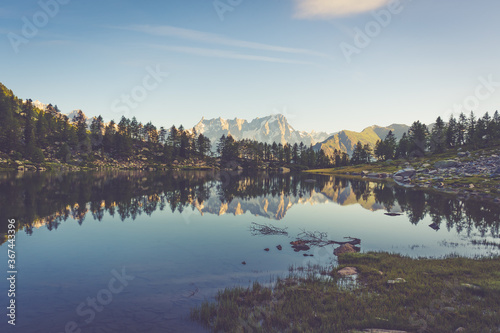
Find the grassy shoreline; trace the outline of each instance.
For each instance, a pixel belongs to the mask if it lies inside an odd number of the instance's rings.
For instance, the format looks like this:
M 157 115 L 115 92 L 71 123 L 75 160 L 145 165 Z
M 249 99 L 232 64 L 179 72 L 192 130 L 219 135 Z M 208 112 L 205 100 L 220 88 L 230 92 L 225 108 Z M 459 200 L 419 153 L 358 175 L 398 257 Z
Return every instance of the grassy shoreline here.
M 404 330 L 410 332 L 453 332 L 461 326 L 468 332 L 500 332 L 500 257 L 479 258 L 473 259 L 458 257 L 451 257 L 440 259 L 416 259 L 394 254 L 369 252 L 343 255 L 339 259 L 339 266 L 330 272 L 331 277 L 327 279 L 319 277 L 320 269 L 305 276 L 294 275 L 278 280 L 273 288 L 266 288 L 257 283 L 249 288 L 229 288 L 219 292 L 214 302 L 205 302 L 199 307 L 192 310 L 190 317 L 215 332 L 351 332 L 370 328 Z M 358 271 L 356 283 L 349 277 L 341 277 L 336 272 L 345 267 L 355 267 Z M 387 281 L 399 279 L 404 282 L 391 284 Z

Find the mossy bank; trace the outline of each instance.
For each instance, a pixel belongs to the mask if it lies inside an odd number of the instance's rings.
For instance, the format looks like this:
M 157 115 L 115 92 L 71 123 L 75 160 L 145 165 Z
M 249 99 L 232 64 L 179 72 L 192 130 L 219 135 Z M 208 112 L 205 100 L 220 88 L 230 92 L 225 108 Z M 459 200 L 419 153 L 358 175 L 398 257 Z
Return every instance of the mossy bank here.
M 462 327 L 464 332 L 500 332 L 500 257 L 470 259 L 458 257 L 451 257 L 440 259 L 416 259 L 388 253 L 344 254 L 339 259 L 339 266 L 325 276 L 321 276 L 321 268 L 306 275 L 291 275 L 284 279 L 278 279 L 273 288 L 266 288 L 256 283 L 250 288 L 230 288 L 218 293 L 214 302 L 207 301 L 191 312 L 191 317 L 215 332 L 352 332 L 369 328 L 403 330 L 409 332 L 453 332 Z M 358 273 L 357 278 L 340 276 L 337 271 L 346 267 L 354 267 Z

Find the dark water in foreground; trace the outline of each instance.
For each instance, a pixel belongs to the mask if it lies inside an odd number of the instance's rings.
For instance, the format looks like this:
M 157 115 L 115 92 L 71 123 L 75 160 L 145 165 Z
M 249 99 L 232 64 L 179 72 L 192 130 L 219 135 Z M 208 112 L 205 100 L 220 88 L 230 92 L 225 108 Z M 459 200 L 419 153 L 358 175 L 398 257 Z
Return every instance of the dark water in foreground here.
M 214 296 L 218 289 L 238 285 L 246 286 L 256 280 L 266 283 L 273 277 L 287 275 L 290 265 L 334 265 L 333 247 L 311 248 L 309 258 L 293 251 L 289 244 L 302 230 L 327 232 L 329 239 L 340 241 L 347 236 L 361 238 L 361 251 L 379 250 L 406 254 L 414 257 L 458 254 L 472 256 L 500 253 L 500 209 L 497 205 L 478 202 L 462 202 L 450 197 L 387 185 L 322 176 L 298 175 L 253 175 L 206 172 L 167 173 L 125 172 L 115 171 L 59 174 L 0 174 L 0 233 L 7 233 L 7 218 L 16 218 L 19 228 L 16 238 L 16 261 L 18 273 L 16 284 L 17 321 L 15 329 L 6 324 L 6 311 L 2 310 L 0 332 L 65 332 L 65 326 L 75 322 L 81 332 L 195 332 L 204 330 L 188 320 L 189 309 Z M 255 236 L 249 229 L 252 222 L 287 228 L 288 236 Z M 6 278 L 0 281 L 1 308 L 6 309 L 8 303 Z M 6 275 L 8 244 L 2 236 L 0 248 L 3 269 Z M 386 216 L 387 211 L 402 212 L 401 216 Z M 283 246 L 282 252 L 276 249 L 277 244 Z

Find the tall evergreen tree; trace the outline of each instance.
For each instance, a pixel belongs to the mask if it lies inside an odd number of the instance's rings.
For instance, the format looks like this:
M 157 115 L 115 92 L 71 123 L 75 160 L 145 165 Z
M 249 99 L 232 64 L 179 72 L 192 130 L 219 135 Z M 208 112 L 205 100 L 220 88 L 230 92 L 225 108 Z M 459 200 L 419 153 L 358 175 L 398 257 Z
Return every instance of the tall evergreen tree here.
M 48 132 L 49 130 L 45 112 L 39 112 L 37 117 L 36 124 L 36 129 L 35 131 L 36 135 L 36 139 L 38 147 L 42 148 L 46 148 L 48 143 L 47 140 Z
M 402 137 L 399 141 L 396 149 L 396 153 L 395 154 L 396 158 L 406 158 L 409 156 L 411 148 L 411 141 L 407 133 L 403 133 Z
M 446 128 L 445 140 L 447 149 L 448 148 L 452 148 L 456 146 L 457 145 L 458 137 L 457 133 L 458 131 L 458 125 L 452 113 L 448 122 L 448 126 Z
M 103 120 L 101 116 L 99 115 L 99 116 L 94 118 L 90 126 L 91 138 L 91 140 L 92 146 L 94 150 L 99 150 L 101 149 L 103 144 L 104 126 Z
M 440 153 L 444 152 L 446 145 L 446 130 L 444 122 L 441 118 L 442 117 L 438 117 L 434 126 L 430 137 L 430 148 L 433 153 Z
M 428 134 L 428 130 L 425 124 L 420 123 L 420 121 L 415 121 L 410 128 L 408 132 L 408 136 L 410 140 L 410 148 L 409 157 L 420 157 L 424 156 L 427 146 Z
M 15 103 L 13 94 L 11 96 L 5 87 L 0 84 L 0 150 L 6 153 L 10 153 L 11 150 L 15 150 L 17 145 L 19 129 L 19 125 L 15 118 L 14 113 L 14 105 Z
M 459 114 L 459 120 L 457 126 L 457 145 L 461 146 L 465 144 L 466 142 L 467 123 L 467 119 L 464 113 Z
M 116 134 L 115 123 L 112 119 L 106 127 L 103 139 L 103 148 L 105 152 L 110 153 L 114 153 L 115 149 L 115 136 Z
M 35 128 L 34 113 L 32 104 L 32 100 L 28 99 L 23 106 L 23 112 L 25 120 L 24 133 L 24 154 L 25 158 L 30 159 L 35 152 Z
M 172 146 L 172 156 L 177 156 L 179 152 L 179 134 L 177 128 L 173 125 L 170 129 L 167 139 L 167 146 L 168 144 L 171 148 Z
M 355 165 L 364 163 L 365 161 L 365 155 L 362 143 L 359 140 L 354 148 L 351 158 L 351 164 Z

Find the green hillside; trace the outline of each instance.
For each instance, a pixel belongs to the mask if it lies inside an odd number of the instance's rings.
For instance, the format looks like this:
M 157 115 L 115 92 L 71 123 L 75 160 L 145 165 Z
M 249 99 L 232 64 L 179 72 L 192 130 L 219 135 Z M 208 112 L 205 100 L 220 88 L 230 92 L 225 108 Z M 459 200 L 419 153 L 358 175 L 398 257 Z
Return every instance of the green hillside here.
M 398 141 L 407 131 L 408 131 L 409 127 L 408 125 L 400 124 L 391 124 L 391 125 L 384 127 L 379 126 L 375 125 L 369 128 L 373 128 L 374 132 L 383 140 L 387 135 L 390 131 L 392 131 Z
M 363 145 L 368 144 L 373 148 L 378 140 L 383 140 L 391 130 L 399 141 L 403 133 L 407 132 L 409 127 L 407 125 L 393 124 L 392 125 L 385 127 L 375 125 L 364 129 L 362 132 L 358 132 L 345 130 L 338 133 L 329 138 L 325 141 L 314 146 L 316 150 L 322 149 L 328 156 L 332 156 L 335 150 L 341 151 L 351 155 L 357 142 L 360 141 Z
M 356 144 L 359 140 L 363 145 L 368 144 L 373 147 L 380 138 L 375 132 L 372 128 L 366 128 L 360 133 L 352 131 L 345 130 L 338 133 L 326 140 L 325 142 L 317 144 L 315 148 L 324 150 L 325 154 L 332 157 L 335 149 L 342 152 L 345 152 L 350 155 L 353 151 Z

